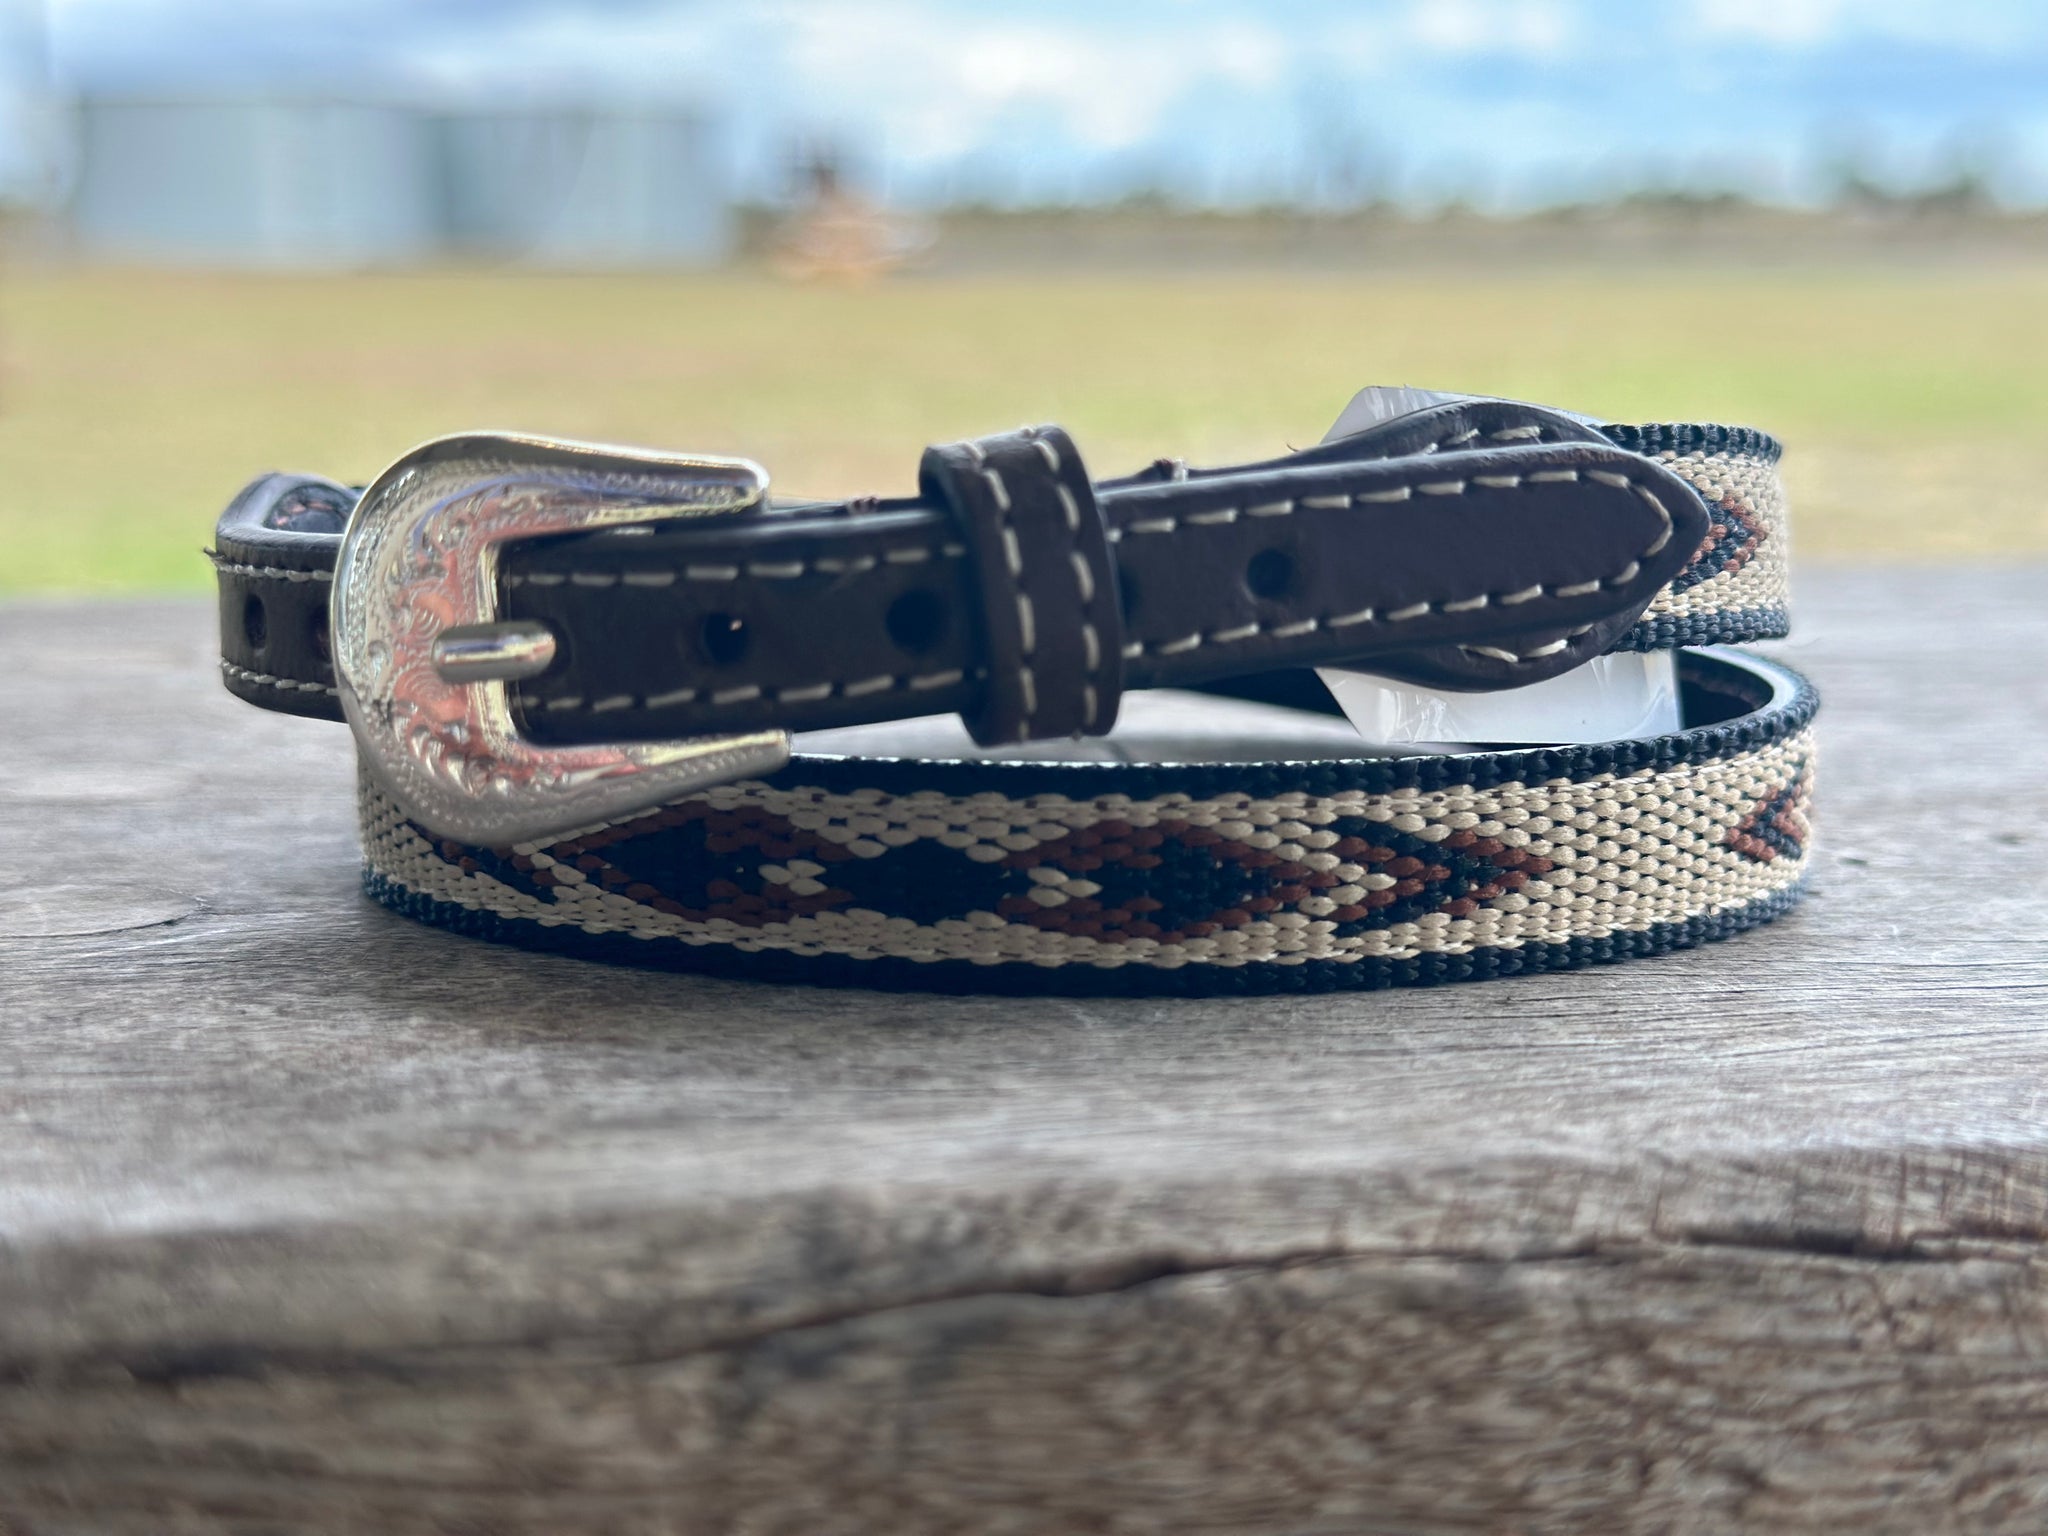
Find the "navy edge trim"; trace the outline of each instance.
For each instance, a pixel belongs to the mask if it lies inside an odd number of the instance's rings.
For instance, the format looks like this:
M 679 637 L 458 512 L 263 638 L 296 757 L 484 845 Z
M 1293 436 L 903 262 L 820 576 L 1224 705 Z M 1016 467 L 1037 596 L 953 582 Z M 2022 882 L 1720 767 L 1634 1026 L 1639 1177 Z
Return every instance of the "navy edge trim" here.
M 1772 464 L 1781 461 L 1783 445 L 1773 436 L 1758 429 L 1707 424 L 1652 423 L 1640 424 L 1608 423 L 1596 428 L 1619 447 L 1644 455 L 1672 452 L 1726 453 L 1759 457 Z
M 950 796 L 992 792 L 1015 798 L 1045 793 L 1075 800 L 1117 795 L 1141 800 L 1179 793 L 1194 798 L 1234 793 L 1266 798 L 1291 793 L 1322 797 L 1351 793 L 1381 794 L 1407 789 L 1430 791 L 1465 785 L 1480 788 L 1660 771 L 1748 752 L 1786 739 L 1812 722 L 1819 698 L 1806 678 L 1776 663 L 1738 652 L 1685 652 L 1680 655 L 1681 678 L 1693 690 L 1735 699 L 1743 713 L 1660 737 L 1577 746 L 1395 758 L 1288 760 L 1245 763 L 1138 765 L 818 756 L 801 754 L 764 782 L 779 788 L 811 787 L 839 794 L 869 789 L 895 795 L 937 790 Z
M 1613 651 L 1640 652 L 1723 645 L 1787 637 L 1790 632 L 1790 614 L 1782 605 L 1731 612 L 1649 618 L 1640 621 L 1613 647 Z
M 782 983 L 952 994 L 1206 997 L 1383 990 L 1580 969 L 1697 947 L 1776 919 L 1796 906 L 1804 894 L 1804 881 L 1737 908 L 1597 939 L 1477 949 L 1463 954 L 1428 954 L 1402 960 L 1310 961 L 1292 966 L 1263 962 L 1233 968 L 1195 963 L 1171 971 L 1135 963 L 1111 970 L 1078 962 L 1054 968 L 1014 962 L 984 966 L 956 960 L 922 963 L 896 958 L 866 960 L 771 951 L 744 952 L 720 943 L 695 948 L 613 934 L 594 935 L 568 924 L 555 927 L 497 916 L 418 895 L 367 869 L 363 886 L 368 895 L 406 917 L 477 939 L 576 958 L 657 970 Z

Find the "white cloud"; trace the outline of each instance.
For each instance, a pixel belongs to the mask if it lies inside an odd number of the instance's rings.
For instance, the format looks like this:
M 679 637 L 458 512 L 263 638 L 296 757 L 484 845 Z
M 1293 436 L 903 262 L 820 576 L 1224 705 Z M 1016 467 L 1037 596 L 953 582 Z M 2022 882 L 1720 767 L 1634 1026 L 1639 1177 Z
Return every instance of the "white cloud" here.
M 1691 21 L 1705 37 L 1750 38 L 1792 48 L 1821 48 L 1859 36 L 1994 52 L 2041 36 L 2042 12 L 2035 0 L 1828 0 L 1692 0 Z
M 1499 52 L 1528 55 L 1545 55 L 1557 52 L 1572 36 L 1571 13 L 1553 0 L 1418 0 L 1409 13 L 1407 31 L 1413 39 L 1427 49 L 1449 53 Z
M 1829 38 L 1839 30 L 1847 6 L 1844 0 L 1695 0 L 1695 20 L 1706 33 L 1753 37 L 1784 45 L 1809 45 Z
M 1817 125 L 1849 119 L 1916 152 L 1967 125 L 2012 126 L 2012 153 L 2048 176 L 2022 69 L 2048 47 L 2048 6 L 2037 0 L 1655 0 L 1178 0 L 502 0 L 479 27 L 477 0 L 50 0 L 59 58 L 77 80 L 110 89 L 375 89 L 397 83 L 423 96 L 671 99 L 702 108 L 718 123 L 749 195 L 774 189 L 794 140 L 828 139 L 899 195 L 1075 196 L 1157 182 L 1249 198 L 1300 190 L 1348 155 L 1370 178 L 1427 196 L 1498 185 L 1504 195 L 1592 175 L 1623 151 L 1645 164 L 1787 163 L 1811 157 Z
M 1277 83 L 1284 73 L 1291 47 L 1275 28 L 1239 18 L 1182 28 L 1166 35 L 1128 26 L 1061 24 L 962 14 L 954 8 L 889 0 L 839 0 L 794 6 L 784 12 L 787 58 L 800 99 L 817 108 L 872 114 L 888 125 L 891 141 L 919 160 L 942 159 L 988 141 L 1005 126 L 1026 117 L 1081 146 L 1101 151 L 1128 149 L 1151 139 L 1175 102 L 1225 84 L 1256 89 Z

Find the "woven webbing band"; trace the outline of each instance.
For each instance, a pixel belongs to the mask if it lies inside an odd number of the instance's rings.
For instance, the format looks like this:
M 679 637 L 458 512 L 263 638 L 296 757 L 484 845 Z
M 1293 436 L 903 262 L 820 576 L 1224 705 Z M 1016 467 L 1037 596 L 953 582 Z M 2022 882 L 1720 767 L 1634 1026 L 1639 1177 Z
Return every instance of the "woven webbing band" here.
M 1665 737 L 1595 746 L 1393 759 L 1151 766 L 799 756 L 774 778 L 723 785 L 656 810 L 544 843 L 489 850 L 435 838 L 410 822 L 365 778 L 360 804 L 367 890 L 396 911 L 473 936 L 607 960 L 802 981 L 958 991 L 1245 993 L 1423 984 L 1583 966 L 1715 940 L 1778 915 L 1797 901 L 1806 858 L 1816 695 L 1795 673 L 1735 652 L 1683 654 L 1688 729 Z
M 1787 506 L 1779 465 L 1778 443 L 1753 430 L 1647 424 L 1604 428 L 1615 442 L 1666 464 L 1698 491 L 1714 520 L 1708 539 L 1681 575 L 1655 597 L 1620 648 L 1641 651 L 1745 642 L 1786 635 L 1789 549 Z

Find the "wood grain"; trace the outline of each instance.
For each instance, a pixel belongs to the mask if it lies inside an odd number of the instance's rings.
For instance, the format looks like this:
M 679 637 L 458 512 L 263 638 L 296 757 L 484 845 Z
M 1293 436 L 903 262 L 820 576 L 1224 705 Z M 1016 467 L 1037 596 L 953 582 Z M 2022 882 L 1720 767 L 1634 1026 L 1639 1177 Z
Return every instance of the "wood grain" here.
M 1785 652 L 1823 685 L 1822 853 L 1803 912 L 1722 946 L 1608 970 L 1420 992 L 1239 1002 L 940 999 L 709 981 L 511 953 L 410 925 L 357 895 L 346 732 L 239 707 L 212 680 L 203 607 L 22 604 L 0 610 L 0 1334 L 0 1523 L 22 1536 L 77 1532 L 1408 1532 L 2029 1531 L 2048 1525 L 2048 920 L 2048 612 L 2040 570 L 1823 571 L 1800 591 L 1804 637 Z

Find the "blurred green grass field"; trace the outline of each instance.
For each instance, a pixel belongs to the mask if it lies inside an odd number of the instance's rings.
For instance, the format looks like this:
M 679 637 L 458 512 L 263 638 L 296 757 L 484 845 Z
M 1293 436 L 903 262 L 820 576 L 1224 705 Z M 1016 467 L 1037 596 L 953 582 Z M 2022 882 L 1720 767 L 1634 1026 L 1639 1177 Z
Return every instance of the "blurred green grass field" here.
M 1409 383 L 1531 398 L 1623 420 L 1700 419 L 1759 424 L 1786 439 L 1801 554 L 1917 559 L 2048 551 L 2048 270 L 1932 266 L 1754 274 L 1608 269 L 1514 277 L 1471 272 L 903 279 L 864 290 L 794 287 L 748 274 L 575 276 L 466 272 L 270 277 L 18 268 L 0 286 L 0 591 L 202 589 L 211 581 L 201 551 L 219 507 L 256 470 L 293 467 L 359 480 L 420 439 L 462 428 L 497 426 L 757 457 L 789 494 L 906 491 L 924 443 L 1046 419 L 1069 426 L 1100 475 L 1167 454 L 1213 463 L 1315 441 L 1358 385 Z

